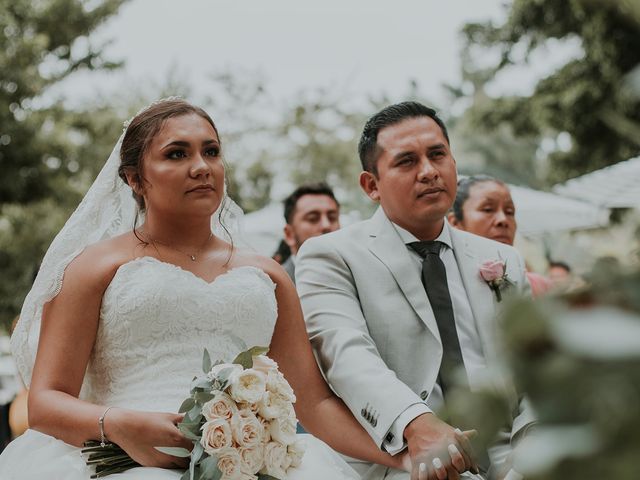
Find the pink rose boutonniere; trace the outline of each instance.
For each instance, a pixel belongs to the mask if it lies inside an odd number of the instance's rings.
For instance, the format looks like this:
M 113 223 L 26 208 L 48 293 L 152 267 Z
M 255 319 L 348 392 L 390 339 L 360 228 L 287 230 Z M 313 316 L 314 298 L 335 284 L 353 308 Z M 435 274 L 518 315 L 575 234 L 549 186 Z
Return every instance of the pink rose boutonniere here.
M 502 301 L 502 296 L 501 291 L 512 284 L 507 275 L 506 270 L 506 262 L 499 260 L 487 260 L 482 263 L 479 270 L 481 278 L 484 280 L 495 294 L 498 302 Z

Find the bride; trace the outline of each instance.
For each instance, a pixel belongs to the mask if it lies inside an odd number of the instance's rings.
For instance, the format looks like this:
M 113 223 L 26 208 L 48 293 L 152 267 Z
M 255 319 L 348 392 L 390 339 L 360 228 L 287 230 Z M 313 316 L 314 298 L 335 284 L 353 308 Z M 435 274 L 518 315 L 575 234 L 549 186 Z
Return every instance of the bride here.
M 214 121 L 202 110 L 180 99 L 165 99 L 151 105 L 134 117 L 88 194 L 51 245 L 33 287 L 26 300 L 12 342 L 18 368 L 29 387 L 29 430 L 9 445 L 0 457 L 2 479 L 48 479 L 85 480 L 91 475 L 78 450 L 86 440 L 107 438 L 121 447 L 142 466 L 118 475 L 117 479 L 179 479 L 186 461 L 160 452 L 154 446 L 192 447 L 176 427 L 183 416 L 174 413 L 188 393 L 191 376 L 199 373 L 203 348 L 208 348 L 212 358 L 228 360 L 250 345 L 270 345 L 269 355 L 277 362 L 297 395 L 296 414 L 308 433 L 307 450 L 300 467 L 289 470 L 289 479 L 359 478 L 353 471 L 318 438 L 343 454 L 402 469 L 402 457 L 392 457 L 381 451 L 323 380 L 310 348 L 296 291 L 284 270 L 273 261 L 235 247 L 233 231 L 234 211 L 225 195 L 225 172 L 220 141 Z

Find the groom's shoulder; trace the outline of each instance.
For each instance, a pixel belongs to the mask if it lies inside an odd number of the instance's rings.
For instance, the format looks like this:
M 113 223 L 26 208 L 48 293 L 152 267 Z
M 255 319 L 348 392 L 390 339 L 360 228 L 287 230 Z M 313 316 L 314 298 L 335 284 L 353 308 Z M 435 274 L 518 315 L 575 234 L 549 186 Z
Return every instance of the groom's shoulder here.
M 494 258 L 497 256 L 503 258 L 521 258 L 520 253 L 512 246 L 468 232 L 452 228 L 451 229 L 451 234 L 470 246 L 479 254 L 486 256 L 488 258 Z
M 369 219 L 351 224 L 333 232 L 328 233 L 306 240 L 302 246 L 299 253 L 302 255 L 308 251 L 331 250 L 339 252 L 356 247 L 361 248 L 364 240 L 369 237 L 368 230 Z

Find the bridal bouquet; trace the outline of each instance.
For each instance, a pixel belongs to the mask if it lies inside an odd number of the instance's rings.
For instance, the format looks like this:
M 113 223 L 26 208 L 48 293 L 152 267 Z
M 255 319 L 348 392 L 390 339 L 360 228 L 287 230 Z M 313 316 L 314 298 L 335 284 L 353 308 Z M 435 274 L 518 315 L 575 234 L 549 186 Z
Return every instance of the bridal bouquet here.
M 266 356 L 267 348 L 255 347 L 239 354 L 232 363 L 219 362 L 212 364 L 209 353 L 205 350 L 203 361 L 204 374 L 193 379 L 190 396 L 183 402 L 178 412 L 186 415 L 177 428 L 195 444 L 192 450 L 172 447 L 155 447 L 161 452 L 180 457 L 190 457 L 190 466 L 180 480 L 286 480 L 287 470 L 300 464 L 304 451 L 303 446 L 296 436 L 296 419 L 293 405 L 295 398 L 293 391 L 273 360 Z M 87 454 L 87 463 L 91 462 L 92 453 L 96 472 L 95 478 L 118 471 L 122 471 L 137 465 L 123 463 L 127 457 L 123 451 L 113 444 L 106 446 L 112 449 L 109 455 L 95 445 L 87 445 L 83 452 Z

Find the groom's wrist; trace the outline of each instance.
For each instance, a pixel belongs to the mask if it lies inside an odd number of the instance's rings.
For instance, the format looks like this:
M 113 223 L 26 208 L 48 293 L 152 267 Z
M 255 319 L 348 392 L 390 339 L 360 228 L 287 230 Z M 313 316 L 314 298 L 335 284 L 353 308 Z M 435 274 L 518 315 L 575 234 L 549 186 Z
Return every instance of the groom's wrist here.
M 382 445 L 383 449 L 392 455 L 395 455 L 401 452 L 405 449 L 406 445 L 404 438 L 404 431 L 407 425 L 415 418 L 423 414 L 432 411 L 423 403 L 415 403 L 406 408 L 394 421 L 385 435 Z
M 424 430 L 424 421 L 427 420 L 427 416 L 431 416 L 435 415 L 431 412 L 426 412 L 412 419 L 406 426 L 403 432 L 403 436 L 406 442 L 409 442 L 414 435 Z

